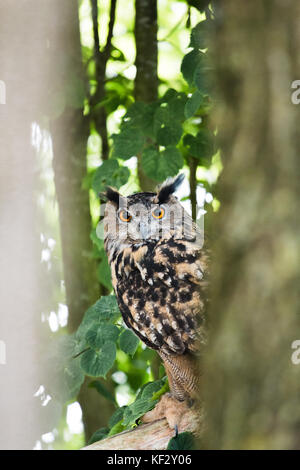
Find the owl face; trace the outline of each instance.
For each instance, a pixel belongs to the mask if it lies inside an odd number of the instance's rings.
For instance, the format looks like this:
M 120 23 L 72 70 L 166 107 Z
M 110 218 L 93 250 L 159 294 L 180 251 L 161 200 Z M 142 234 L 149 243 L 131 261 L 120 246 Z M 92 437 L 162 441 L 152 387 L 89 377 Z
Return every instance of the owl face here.
M 106 243 L 118 242 L 123 245 L 140 245 L 152 241 L 157 241 L 163 239 L 177 238 L 181 239 L 185 238 L 190 239 L 193 235 L 193 221 L 177 199 L 173 194 L 181 183 L 183 179 L 183 175 L 179 175 L 176 179 L 167 181 L 161 185 L 156 193 L 139 193 L 126 197 L 121 196 L 115 189 L 108 188 L 104 196 L 108 201 L 105 208 L 104 227 L 104 231 Z

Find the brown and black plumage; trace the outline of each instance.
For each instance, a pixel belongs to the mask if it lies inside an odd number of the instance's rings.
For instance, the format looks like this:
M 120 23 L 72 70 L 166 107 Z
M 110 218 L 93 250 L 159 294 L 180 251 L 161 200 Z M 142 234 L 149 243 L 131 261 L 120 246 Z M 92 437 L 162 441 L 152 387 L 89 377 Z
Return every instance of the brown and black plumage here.
M 169 380 L 172 398 L 182 401 L 192 397 L 198 387 L 198 375 L 195 362 L 195 355 L 205 340 L 205 319 L 208 261 L 206 252 L 202 246 L 203 238 L 192 219 L 173 194 L 183 179 L 181 174 L 176 179 L 168 180 L 154 193 L 137 193 L 125 198 L 115 190 L 109 187 L 105 195 L 107 201 L 104 221 L 105 245 L 111 269 L 112 282 L 122 316 L 125 322 L 147 346 L 158 351 L 164 363 Z

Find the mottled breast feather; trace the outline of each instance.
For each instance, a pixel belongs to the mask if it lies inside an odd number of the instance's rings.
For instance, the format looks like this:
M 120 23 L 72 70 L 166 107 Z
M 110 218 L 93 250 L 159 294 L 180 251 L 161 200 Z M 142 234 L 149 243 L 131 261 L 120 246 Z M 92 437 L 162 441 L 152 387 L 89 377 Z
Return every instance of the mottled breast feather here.
M 143 244 L 128 246 L 110 258 L 113 285 L 124 321 L 149 347 L 173 355 L 181 355 L 187 352 L 196 354 L 200 344 L 205 342 L 204 314 L 206 305 L 207 293 L 207 269 L 208 261 L 206 251 L 200 248 L 192 241 L 171 238 L 167 240 L 148 241 Z

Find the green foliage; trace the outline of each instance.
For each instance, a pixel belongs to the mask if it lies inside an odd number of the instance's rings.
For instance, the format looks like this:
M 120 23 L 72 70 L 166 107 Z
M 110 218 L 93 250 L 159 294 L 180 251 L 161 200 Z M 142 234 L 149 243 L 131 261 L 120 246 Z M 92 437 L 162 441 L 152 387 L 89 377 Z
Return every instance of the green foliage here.
M 195 448 L 195 440 L 193 434 L 189 432 L 185 432 L 178 434 L 178 436 L 177 437 L 173 437 L 169 442 L 167 448 L 167 450 L 194 450 Z
M 92 185 L 93 190 L 98 194 L 100 192 L 105 190 L 107 186 L 111 186 L 119 188 L 126 183 L 129 177 L 129 172 L 128 167 L 120 166 L 117 160 L 111 159 L 103 162 L 102 164 L 96 171 L 93 178 Z
M 211 68 L 206 54 L 203 50 L 207 48 L 207 33 L 211 23 L 207 20 L 197 24 L 191 32 L 189 47 L 193 49 L 186 54 L 182 61 L 181 71 L 191 90 L 191 95 L 169 88 L 163 97 L 155 102 L 148 104 L 138 102 L 131 105 L 124 117 L 121 124 L 119 134 L 112 135 L 113 143 L 112 157 L 125 160 L 136 155 L 140 155 L 143 169 L 146 175 L 157 182 L 161 182 L 169 176 L 175 176 L 188 160 L 190 155 L 198 159 L 201 165 L 209 167 L 211 163 L 211 159 L 216 151 L 215 136 L 208 128 L 206 122 L 202 121 L 200 125 L 198 116 L 204 117 L 210 112 L 211 102 L 209 96 L 211 85 Z M 197 119 L 198 135 L 191 134 L 186 130 L 196 125 Z
M 154 408 L 158 402 L 159 396 L 159 391 L 165 390 L 165 383 L 166 379 L 164 377 L 163 379 L 153 382 L 148 383 L 144 385 L 138 394 L 134 402 L 130 405 L 124 408 L 123 419 L 123 424 L 126 428 L 130 427 L 135 424 L 137 420 L 147 412 Z
M 119 342 L 121 350 L 130 355 L 133 356 L 136 351 L 137 347 L 138 347 L 139 341 L 138 337 L 130 330 L 125 330 L 121 333 L 120 337 Z
M 105 377 L 108 371 L 110 370 L 114 363 L 116 355 L 116 346 L 114 342 L 110 341 L 106 341 L 101 345 L 97 345 L 97 347 L 92 347 L 83 353 L 80 364 L 83 371 L 88 375 L 94 377 Z
M 74 353 L 78 344 L 75 333 L 72 335 L 62 335 L 55 338 L 50 345 L 49 351 L 44 355 L 45 365 L 44 370 L 49 370 L 50 374 L 49 373 L 43 378 L 43 383 L 48 393 L 56 400 L 62 404 L 71 400 L 76 397 L 84 380 L 85 375 L 80 365 L 80 358 L 74 358 Z M 47 366 L 50 362 L 52 366 L 50 370 Z
M 159 182 L 163 181 L 169 176 L 175 176 L 183 165 L 183 158 L 180 152 L 176 147 L 170 146 L 164 150 L 160 151 L 153 147 L 148 147 L 144 152 L 142 156 L 142 163 L 145 173 L 151 178 Z

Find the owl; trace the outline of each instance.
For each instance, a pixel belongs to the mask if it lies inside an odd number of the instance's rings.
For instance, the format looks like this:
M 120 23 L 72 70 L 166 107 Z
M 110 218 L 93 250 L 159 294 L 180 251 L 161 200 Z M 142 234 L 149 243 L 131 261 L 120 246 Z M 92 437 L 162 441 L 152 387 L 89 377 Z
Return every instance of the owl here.
M 163 361 L 169 382 L 170 393 L 163 396 L 156 408 L 145 415 L 143 421 L 147 422 L 165 416 L 170 426 L 177 428 L 184 409 L 198 393 L 199 385 L 199 375 L 196 356 L 206 338 L 205 315 L 207 299 L 208 271 L 208 256 L 203 247 L 203 234 L 180 203 L 174 194 L 185 177 L 181 174 L 175 178 L 166 180 L 155 192 L 143 192 L 124 197 L 116 190 L 110 187 L 101 195 L 106 201 L 104 220 L 104 242 L 111 270 L 112 283 L 124 322 L 147 346 L 157 351 Z

